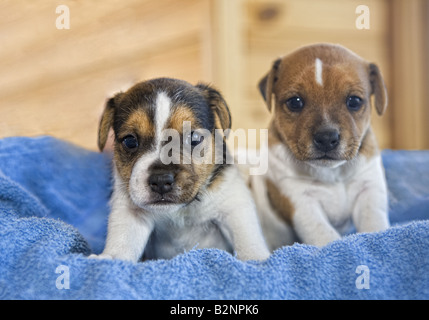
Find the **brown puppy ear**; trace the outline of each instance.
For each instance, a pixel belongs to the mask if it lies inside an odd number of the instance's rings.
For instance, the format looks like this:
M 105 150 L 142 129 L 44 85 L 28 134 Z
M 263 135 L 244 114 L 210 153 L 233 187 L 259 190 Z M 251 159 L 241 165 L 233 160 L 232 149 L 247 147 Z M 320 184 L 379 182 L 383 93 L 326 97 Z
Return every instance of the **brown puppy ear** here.
M 208 85 L 199 83 L 196 87 L 203 91 L 203 93 L 207 100 L 211 108 L 219 118 L 220 124 L 223 130 L 230 129 L 232 124 L 231 121 L 231 116 L 229 108 L 225 100 L 219 91 Z
M 369 66 L 369 76 L 372 92 L 370 93 L 374 95 L 375 108 L 378 114 L 381 115 L 385 112 L 388 102 L 387 92 L 384 81 L 382 77 L 381 73 L 376 64 L 370 63 Z
M 118 94 L 114 97 L 109 99 L 107 102 L 100 121 L 98 133 L 98 146 L 101 152 L 102 151 L 103 151 L 107 141 L 109 132 L 110 129 L 113 125 L 115 106 L 115 101 L 120 94 Z
M 258 85 L 261 94 L 263 98 L 267 105 L 269 111 L 271 111 L 272 107 L 272 100 L 273 86 L 274 84 L 277 80 L 277 72 L 281 61 L 280 57 L 279 59 L 275 60 L 272 67 L 270 71 L 265 77 L 261 79 Z

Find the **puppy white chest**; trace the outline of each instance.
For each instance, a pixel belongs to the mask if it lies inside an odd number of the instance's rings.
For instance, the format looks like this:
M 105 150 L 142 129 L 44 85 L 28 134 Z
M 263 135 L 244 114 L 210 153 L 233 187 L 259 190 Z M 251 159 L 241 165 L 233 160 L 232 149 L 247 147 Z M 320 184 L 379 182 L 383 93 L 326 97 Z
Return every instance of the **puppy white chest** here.
M 327 184 L 317 183 L 312 183 L 303 188 L 303 197 L 304 201 L 309 201 L 309 203 L 314 203 L 315 205 L 319 205 L 322 211 L 333 227 L 334 227 L 341 233 L 350 225 L 352 212 L 353 194 L 346 184 L 342 183 Z
M 231 252 L 233 251 L 229 235 L 217 221 L 209 218 L 213 216 L 213 208 L 209 205 L 205 206 L 198 206 L 198 209 L 192 206 L 189 208 L 186 207 L 175 213 L 168 214 L 163 217 L 156 219 L 155 226 L 146 248 L 144 255 L 144 259 L 151 259 L 160 258 L 169 259 L 177 255 L 193 249 L 210 248 L 216 248 Z

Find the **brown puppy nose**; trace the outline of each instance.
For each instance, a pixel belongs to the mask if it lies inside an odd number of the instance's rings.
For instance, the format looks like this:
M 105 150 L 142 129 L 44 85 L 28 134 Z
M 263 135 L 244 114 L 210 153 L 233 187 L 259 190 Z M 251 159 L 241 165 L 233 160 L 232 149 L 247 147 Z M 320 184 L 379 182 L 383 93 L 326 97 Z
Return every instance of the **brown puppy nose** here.
M 338 131 L 334 129 L 330 129 L 328 130 L 323 130 L 315 133 L 313 137 L 313 142 L 316 148 L 321 151 L 326 152 L 330 151 L 334 149 L 338 146 L 340 140 L 340 136 Z
M 161 174 L 152 174 L 149 178 L 149 185 L 152 191 L 156 192 L 162 195 L 167 193 L 171 191 L 173 187 L 174 179 L 174 175 L 170 173 L 163 173 Z

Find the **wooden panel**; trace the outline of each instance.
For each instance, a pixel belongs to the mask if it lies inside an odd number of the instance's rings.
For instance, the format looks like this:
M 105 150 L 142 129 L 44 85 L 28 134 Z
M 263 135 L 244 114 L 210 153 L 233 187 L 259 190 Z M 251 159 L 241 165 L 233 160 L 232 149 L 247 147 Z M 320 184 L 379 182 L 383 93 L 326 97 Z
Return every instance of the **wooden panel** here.
M 174 46 L 180 45 L 182 38 L 191 34 L 198 35 L 203 22 L 198 10 L 193 8 L 197 2 L 187 0 L 178 5 L 177 1 L 162 0 L 156 5 L 150 1 L 132 3 L 121 10 L 114 6 L 105 5 L 101 6 L 104 10 L 99 11 L 96 5 L 89 6 L 83 2 L 71 3 L 70 8 L 72 25 L 70 30 L 57 30 L 54 23 L 56 19 L 54 2 L 49 6 L 44 1 L 44 6 L 30 13 L 23 4 L 21 9 L 22 15 L 19 20 L 5 25 L 0 25 L 3 35 L 8 35 L 3 46 L 10 49 L 3 50 L 0 55 L 1 71 L 9 76 L 0 78 L 0 87 L 6 91 L 20 90 L 20 86 L 29 84 L 43 86 L 45 82 L 53 81 L 58 78 L 64 79 L 64 74 L 79 74 L 82 69 L 89 69 L 106 68 L 112 63 L 123 63 L 139 54 L 163 52 Z M 172 28 L 172 23 L 179 23 L 181 28 Z M 186 13 L 186 23 L 182 23 L 182 17 Z M 165 11 L 164 5 L 170 5 L 169 11 Z M 34 20 L 26 17 L 39 17 Z M 34 27 L 40 31 L 34 33 Z M 26 27 L 27 31 L 23 30 L 22 25 Z M 33 78 L 38 78 L 37 83 Z M 173 11 L 176 16 L 172 16 Z
M 392 2 L 392 30 L 393 34 L 392 41 L 393 45 L 392 56 L 394 66 L 392 103 L 394 108 L 393 124 L 394 130 L 393 137 L 393 147 L 401 149 L 429 149 L 429 103 L 427 97 L 427 93 L 429 82 L 429 65 L 427 61 L 429 41 L 428 24 L 429 6 L 426 0 L 401 0 Z
M 50 134 L 95 150 L 98 121 L 106 98 L 117 91 L 126 89 L 135 82 L 152 77 L 165 76 L 181 78 L 193 82 L 201 80 L 209 81 L 204 64 L 203 50 L 206 30 L 207 1 L 186 0 L 179 2 L 171 0 L 151 1 L 126 0 L 119 8 L 117 2 L 109 0 L 100 5 L 85 1 L 66 2 L 70 9 L 71 25 L 70 30 L 58 30 L 55 26 L 57 1 L 45 1 L 37 4 L 29 1 L 9 1 L 0 3 L 0 120 L 0 136 Z
M 173 50 L 155 56 L 145 55 L 122 66 L 113 67 L 106 70 L 95 70 L 83 73 L 76 77 L 72 77 L 64 82 L 53 83 L 45 87 L 25 91 L 25 95 L 21 93 L 8 96 L 8 104 L 1 107 L 2 121 L 1 131 L 4 136 L 19 135 L 32 135 L 48 134 L 71 141 L 82 146 L 92 149 L 96 148 L 98 122 L 106 99 L 116 92 L 126 89 L 138 80 L 161 76 L 184 78 L 192 82 L 197 82 L 199 78 L 197 75 L 200 71 L 195 63 L 200 57 L 199 47 L 194 45 Z M 183 63 L 173 68 L 167 68 L 171 59 L 180 59 Z M 142 68 L 146 63 L 148 67 Z M 155 67 L 163 65 L 167 67 Z
M 273 60 L 301 46 L 316 42 L 341 43 L 366 59 L 378 64 L 385 78 L 391 102 L 384 117 L 373 117 L 377 136 L 382 147 L 410 148 L 428 147 L 429 133 L 426 125 L 429 120 L 429 114 L 424 95 L 427 82 L 425 58 L 427 50 L 427 7 L 424 0 L 374 0 L 366 3 L 370 10 L 370 30 L 358 30 L 355 25 L 357 5 L 364 4 L 359 0 L 157 0 L 124 0 L 119 6 L 117 1 L 107 0 L 100 4 L 82 0 L 68 1 L 72 21 L 70 30 L 57 30 L 55 26 L 57 0 L 37 1 L 16 0 L 0 2 L 0 136 L 51 134 L 92 149 L 96 149 L 96 134 L 98 121 L 105 99 L 116 91 L 123 90 L 139 80 L 160 76 L 178 77 L 191 82 L 203 81 L 211 83 L 223 92 L 231 110 L 234 128 L 255 129 L 266 128 L 270 117 L 257 89 L 257 83 L 268 70 Z M 393 6 L 393 20 L 389 17 Z
M 252 33 L 256 35 L 260 35 L 267 38 L 274 37 L 282 37 L 286 34 L 292 34 L 294 30 L 299 29 L 314 32 L 333 32 L 337 34 L 355 32 L 356 28 L 355 22 L 357 15 L 355 12 L 357 7 L 362 4 L 362 1 L 356 0 L 341 1 L 339 0 L 271 0 L 250 0 L 245 3 L 247 12 L 246 24 L 252 26 Z M 370 29 L 372 34 L 383 33 L 387 32 L 385 22 L 387 14 L 386 7 L 386 1 L 378 0 L 365 3 L 369 7 L 371 15 L 370 23 Z

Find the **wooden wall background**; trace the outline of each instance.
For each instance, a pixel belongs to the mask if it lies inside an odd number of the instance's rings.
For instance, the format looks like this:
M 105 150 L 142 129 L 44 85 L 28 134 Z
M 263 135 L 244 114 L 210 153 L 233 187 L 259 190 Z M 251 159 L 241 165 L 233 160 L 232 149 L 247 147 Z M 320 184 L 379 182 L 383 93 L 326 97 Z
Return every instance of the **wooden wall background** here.
M 154 77 L 164 76 L 180 78 L 193 83 L 200 81 L 212 83 L 222 91 L 231 108 L 234 128 L 266 128 L 270 117 L 257 89 L 257 83 L 266 72 L 275 58 L 284 55 L 300 46 L 316 42 L 340 43 L 367 59 L 377 63 L 383 72 L 391 100 L 387 112 L 382 118 L 374 116 L 374 126 L 382 148 L 419 149 L 429 148 L 429 115 L 426 94 L 427 89 L 428 9 L 425 0 L 182 0 L 128 0 L 120 1 L 49 0 L 43 1 L 10 0 L 0 2 L 0 137 L 21 135 L 30 136 L 49 134 L 95 151 L 98 122 L 106 99 L 115 92 L 126 89 L 135 82 Z M 356 7 L 365 3 L 370 9 L 370 30 L 360 30 L 355 27 Z M 58 15 L 55 11 L 58 5 L 67 5 L 70 10 L 70 30 L 57 30 L 55 23 Z

